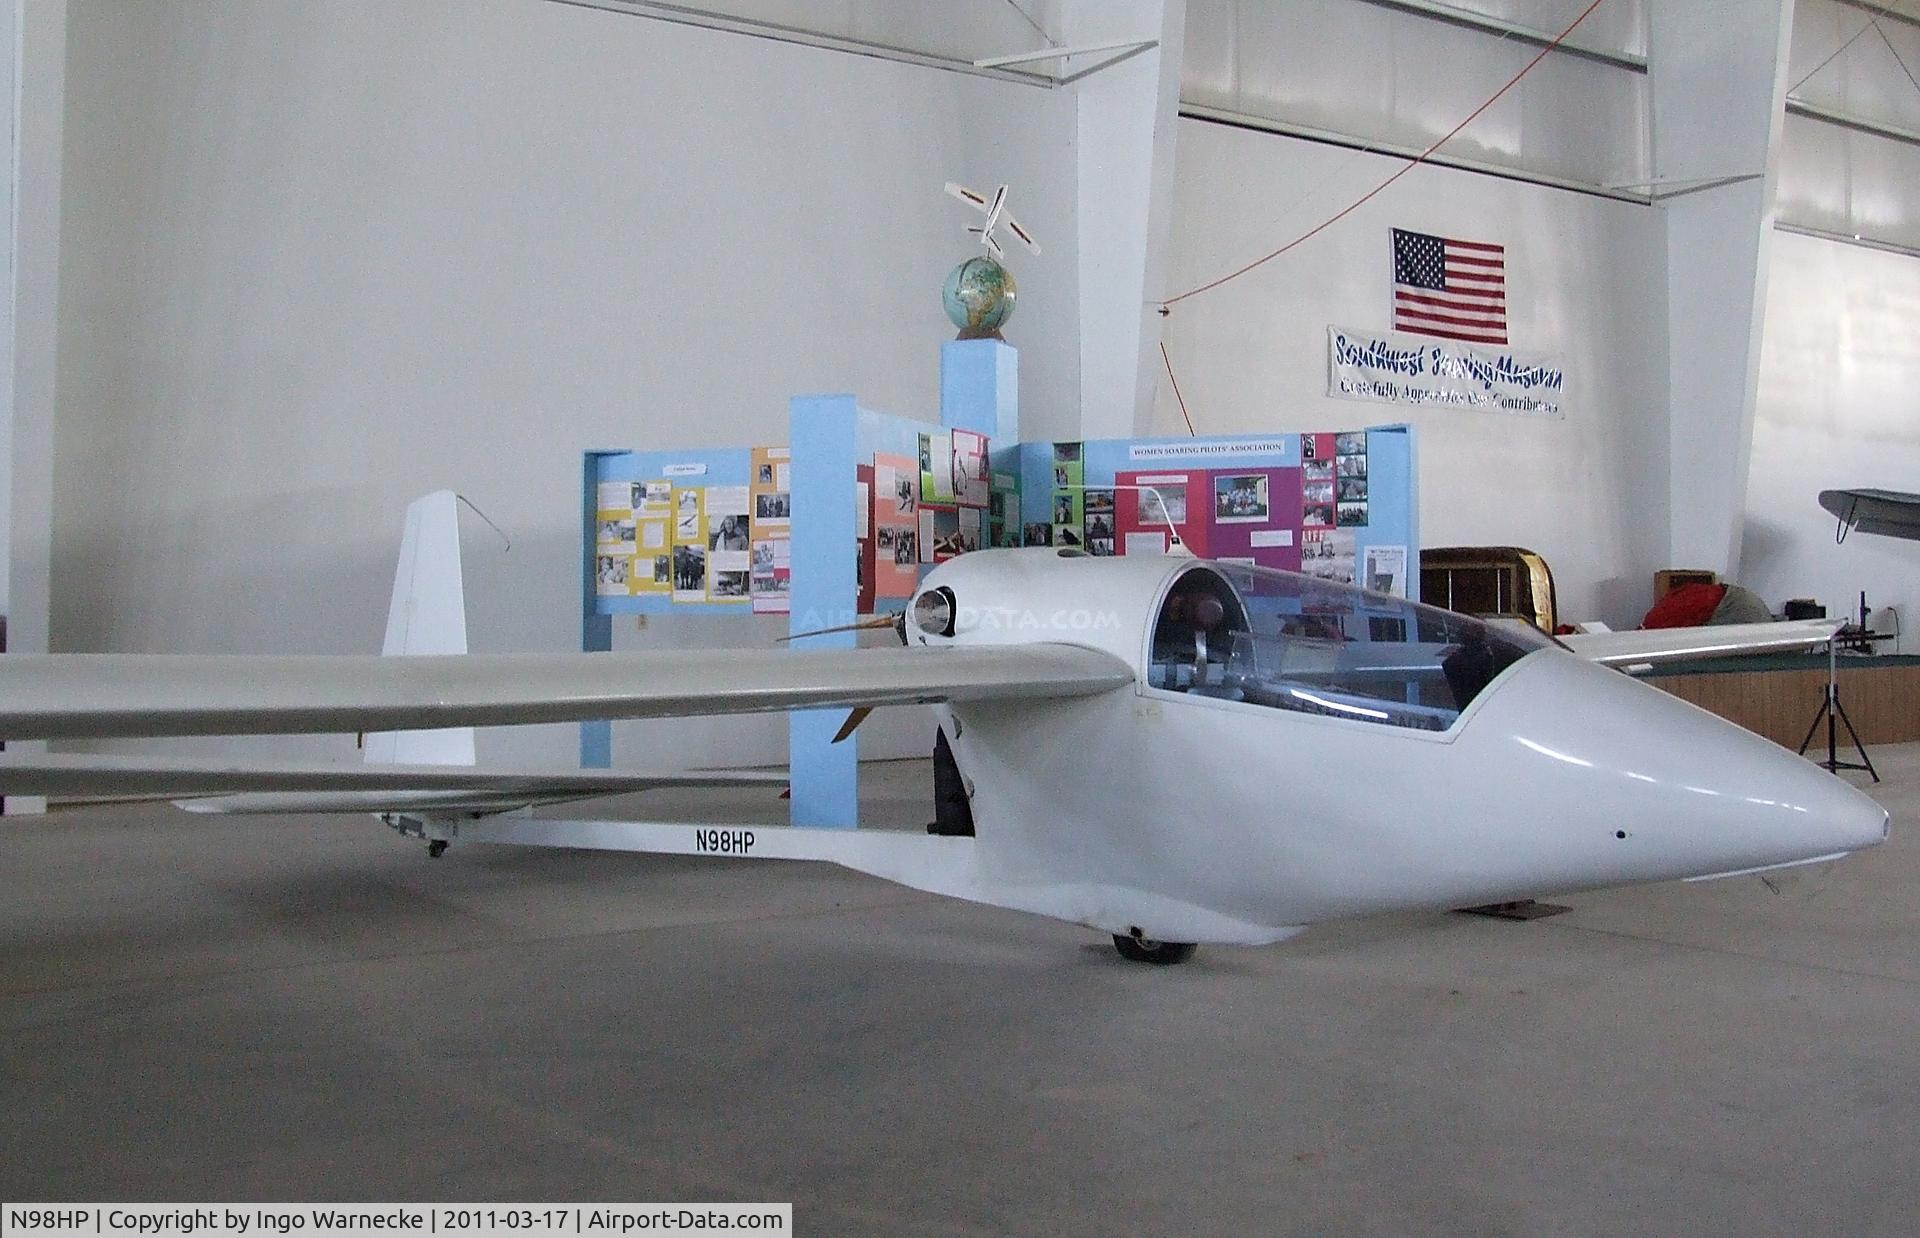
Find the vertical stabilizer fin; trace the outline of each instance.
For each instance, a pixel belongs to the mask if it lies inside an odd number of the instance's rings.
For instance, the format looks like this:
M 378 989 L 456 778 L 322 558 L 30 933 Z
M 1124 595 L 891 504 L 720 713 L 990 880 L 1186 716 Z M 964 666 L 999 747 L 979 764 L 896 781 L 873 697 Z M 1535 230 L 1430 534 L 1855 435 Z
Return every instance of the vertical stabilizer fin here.
M 465 654 L 468 650 L 458 518 L 459 496 L 452 490 L 441 490 L 416 499 L 407 510 L 382 653 L 389 656 Z M 474 730 L 470 727 L 431 730 L 370 733 L 365 738 L 365 759 L 370 763 L 389 764 L 471 765 L 475 763 Z

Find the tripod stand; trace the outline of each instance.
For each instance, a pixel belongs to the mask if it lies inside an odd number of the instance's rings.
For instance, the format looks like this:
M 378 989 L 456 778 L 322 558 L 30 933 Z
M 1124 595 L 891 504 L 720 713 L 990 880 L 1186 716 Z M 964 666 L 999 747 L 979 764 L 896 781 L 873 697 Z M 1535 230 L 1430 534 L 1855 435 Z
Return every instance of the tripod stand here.
M 1827 734 L 1827 758 L 1817 763 L 1833 772 L 1843 769 L 1866 770 L 1877 784 L 1881 779 L 1867 754 L 1839 696 L 1837 682 L 1836 643 L 1831 637 L 1828 641 L 1828 683 L 1822 703 L 1816 712 L 1798 752 L 1804 755 L 1824 717 Z M 1838 759 L 1836 721 L 1844 726 L 1861 759 L 1858 763 Z

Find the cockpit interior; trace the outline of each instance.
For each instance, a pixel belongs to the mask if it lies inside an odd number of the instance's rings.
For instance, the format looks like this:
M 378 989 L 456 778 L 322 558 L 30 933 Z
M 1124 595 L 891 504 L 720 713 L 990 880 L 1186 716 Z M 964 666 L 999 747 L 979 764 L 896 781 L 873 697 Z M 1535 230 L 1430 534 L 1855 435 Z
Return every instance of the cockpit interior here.
M 1296 574 L 1242 565 L 1204 562 L 1190 565 L 1171 582 L 1162 601 L 1153 632 L 1148 674 L 1149 687 L 1195 696 L 1427 731 L 1446 731 L 1501 672 L 1527 654 L 1553 643 L 1546 635 L 1500 626 L 1394 597 Z

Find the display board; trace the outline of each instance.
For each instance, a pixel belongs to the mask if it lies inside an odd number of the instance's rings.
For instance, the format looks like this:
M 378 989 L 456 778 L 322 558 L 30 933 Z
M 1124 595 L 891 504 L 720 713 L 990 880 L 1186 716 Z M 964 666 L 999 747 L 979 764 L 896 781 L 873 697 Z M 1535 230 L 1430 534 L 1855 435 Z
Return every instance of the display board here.
M 586 544 L 593 613 L 603 615 L 696 611 L 707 613 L 786 613 L 791 585 L 789 451 L 783 446 L 678 452 L 590 452 L 585 460 L 589 537 Z
M 1236 437 L 1102 440 L 1021 444 L 1014 449 L 1019 527 L 1009 522 L 995 537 L 995 545 L 1046 545 L 1077 549 L 1094 556 L 1167 553 L 1175 536 L 1193 555 L 1288 570 L 1417 598 L 1417 548 L 1411 432 L 1402 424 L 1341 431 Z
M 843 625 L 905 605 L 933 565 L 986 546 L 1052 545 L 1099 555 L 1166 553 L 1175 536 L 1195 555 L 1297 570 L 1408 597 L 1418 591 L 1413 436 L 1408 426 L 1242 437 L 1019 443 L 1016 352 L 1001 340 L 963 340 L 942 347 L 940 423 L 865 410 L 852 395 L 800 396 L 790 402 L 789 445 L 686 451 L 593 451 L 583 458 L 582 650 L 611 650 L 613 615 L 783 613 L 799 649 L 853 648 L 857 636 Z M 790 713 L 791 822 L 805 827 L 857 825 L 858 734 L 840 738 L 847 711 L 826 709 Z M 591 768 L 612 764 L 612 725 L 592 721 L 581 725 L 581 764 Z

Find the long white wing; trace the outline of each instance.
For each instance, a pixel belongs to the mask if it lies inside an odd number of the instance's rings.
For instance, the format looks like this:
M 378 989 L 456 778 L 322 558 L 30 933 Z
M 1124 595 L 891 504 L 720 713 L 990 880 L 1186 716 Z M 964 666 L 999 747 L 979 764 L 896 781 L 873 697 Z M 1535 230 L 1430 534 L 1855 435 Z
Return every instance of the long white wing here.
M 1824 644 L 1841 627 L 1838 620 L 1795 621 L 1577 634 L 1559 638 L 1575 653 L 1605 665 L 1626 666 L 1758 653 L 1796 651 Z
M 0 657 L 0 739 L 335 732 L 563 722 L 979 700 L 1019 700 L 1092 695 L 1132 683 L 1131 669 L 1110 655 L 1071 646 L 1040 644 L 997 648 L 906 648 L 808 652 L 768 650 L 392 657 L 329 656 L 11 655 Z

